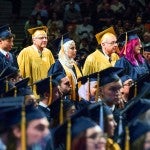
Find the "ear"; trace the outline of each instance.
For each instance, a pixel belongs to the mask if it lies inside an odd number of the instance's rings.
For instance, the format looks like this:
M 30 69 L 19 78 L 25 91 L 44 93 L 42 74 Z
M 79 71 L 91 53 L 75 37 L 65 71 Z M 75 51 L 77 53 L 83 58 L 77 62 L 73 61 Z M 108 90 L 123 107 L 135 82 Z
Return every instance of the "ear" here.
M 13 133 L 16 138 L 21 138 L 21 129 L 17 126 L 16 126 L 12 129 L 13 131 Z
M 45 98 L 49 98 L 50 94 L 47 92 L 45 92 L 44 95 Z

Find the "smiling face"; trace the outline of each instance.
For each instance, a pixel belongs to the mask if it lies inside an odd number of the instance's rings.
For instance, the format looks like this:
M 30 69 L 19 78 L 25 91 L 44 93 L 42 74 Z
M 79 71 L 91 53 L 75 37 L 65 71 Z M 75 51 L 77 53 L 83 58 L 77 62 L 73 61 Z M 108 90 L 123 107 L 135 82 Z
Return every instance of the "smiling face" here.
M 27 132 L 26 130 L 27 134 L 27 145 L 29 145 L 29 146 L 38 142 L 43 138 L 49 134 L 49 130 L 48 128 L 49 124 L 46 118 L 40 118 L 42 119 L 37 119 L 30 122 L 27 127 Z

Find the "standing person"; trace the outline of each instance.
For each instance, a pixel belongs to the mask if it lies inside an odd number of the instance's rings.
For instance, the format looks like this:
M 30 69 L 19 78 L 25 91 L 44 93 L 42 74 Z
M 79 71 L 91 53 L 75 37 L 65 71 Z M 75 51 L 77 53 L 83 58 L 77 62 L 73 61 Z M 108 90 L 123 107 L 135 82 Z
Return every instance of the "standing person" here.
M 47 27 L 45 26 L 40 26 L 42 27 L 32 28 L 28 30 L 31 35 L 32 35 L 32 39 L 33 45 L 27 47 L 22 50 L 19 54 L 17 59 L 21 75 L 24 77 L 30 77 L 30 84 L 34 84 L 33 83 L 46 77 L 47 77 L 48 70 L 50 67 L 55 61 L 53 56 L 50 50 L 46 48 L 47 44 Z M 33 86 L 33 91 L 36 96 L 36 91 L 34 87 Z
M 125 68 L 125 72 L 124 76 L 128 75 L 132 79 L 135 81 L 136 80 L 140 77 L 144 75 L 145 74 L 149 73 L 150 71 L 146 62 L 141 53 L 141 51 L 142 45 L 140 40 L 136 32 L 137 32 L 136 30 L 132 30 L 125 33 L 120 36 L 120 40 L 125 40 L 125 44 L 120 52 L 120 57 L 121 57 L 115 64 L 116 67 L 120 67 Z M 127 34 L 127 39 L 125 38 L 126 36 Z
M 14 57 L 10 52 L 11 48 L 12 50 L 14 38 L 14 34 L 12 34 L 9 26 L 7 25 L 3 25 L 5 26 L 1 26 L 0 29 L 0 72 L 1 74 L 3 70 L 4 72 L 6 68 L 7 70 L 7 66 L 9 66 L 18 67 L 17 62 Z
M 114 65 L 115 61 L 119 59 L 118 55 L 114 52 L 116 52 L 118 48 L 117 39 L 113 27 L 111 27 L 107 29 L 97 34 L 96 33 L 96 38 L 99 45 L 101 45 L 101 49 L 97 48 L 96 51 L 89 55 L 86 60 L 83 69 L 83 75 L 88 75 L 92 73 L 100 71 L 106 68 L 110 67 Z
M 64 39 L 63 43 L 60 50 L 58 57 L 58 59 L 51 67 L 48 72 L 48 76 L 49 75 L 53 74 L 59 71 L 65 72 L 67 76 L 68 76 L 72 86 L 71 91 L 71 98 L 72 100 L 76 100 L 77 97 L 76 96 L 77 92 L 76 94 L 77 88 L 77 79 L 82 76 L 82 75 L 74 59 L 76 56 L 76 46 L 74 41 L 70 39 Z

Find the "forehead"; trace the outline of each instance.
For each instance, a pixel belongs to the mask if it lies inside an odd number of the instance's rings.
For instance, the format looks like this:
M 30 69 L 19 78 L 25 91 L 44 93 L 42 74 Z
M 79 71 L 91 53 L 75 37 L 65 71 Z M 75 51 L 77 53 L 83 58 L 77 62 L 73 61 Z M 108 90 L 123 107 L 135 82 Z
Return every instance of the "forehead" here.
M 109 42 L 113 41 L 116 41 L 117 39 L 115 35 L 111 33 L 106 33 L 102 38 L 102 42 L 105 41 L 111 41 Z
M 62 82 L 66 82 L 70 81 L 68 77 L 67 76 L 61 79 Z
M 121 80 L 117 81 L 115 83 L 115 81 L 107 84 L 103 87 L 109 87 L 107 88 L 112 87 L 121 87 L 122 85 Z

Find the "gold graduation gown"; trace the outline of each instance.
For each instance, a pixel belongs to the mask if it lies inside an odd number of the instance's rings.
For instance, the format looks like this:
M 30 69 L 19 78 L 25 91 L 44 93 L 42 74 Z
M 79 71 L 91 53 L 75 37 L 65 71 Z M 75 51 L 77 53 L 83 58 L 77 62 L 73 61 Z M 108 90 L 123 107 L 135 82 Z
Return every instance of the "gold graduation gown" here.
M 43 49 L 41 56 L 39 53 L 34 47 L 33 45 L 25 48 L 20 52 L 17 58 L 18 63 L 21 75 L 25 78 L 28 77 L 30 77 L 30 79 L 29 83 L 31 84 L 39 80 L 46 78 L 47 76 L 48 71 L 50 67 L 55 61 L 53 56 L 50 50 L 46 48 Z M 35 87 L 34 85 L 33 92 L 37 97 Z
M 85 62 L 83 69 L 83 75 L 86 75 L 100 71 L 109 67 L 110 67 L 114 66 L 115 62 L 119 59 L 119 56 L 115 53 L 114 52 L 111 56 L 111 64 L 109 61 L 102 52 L 99 52 L 101 51 L 97 49 L 97 50 L 88 56 Z
M 107 140 L 106 146 L 106 150 L 121 150 L 120 146 L 115 142 L 111 139 L 109 137 Z
M 65 69 L 66 74 L 68 77 L 71 83 L 72 88 L 71 89 L 71 97 L 69 97 L 73 100 L 77 100 L 77 97 L 76 96 L 78 92 L 76 91 L 79 89 L 75 89 L 80 87 L 80 83 L 76 84 L 75 83 L 73 77 L 68 68 L 64 65 L 63 64 L 64 71 Z M 83 76 L 82 75 L 82 74 L 79 69 L 77 65 L 75 64 L 74 63 L 75 72 L 76 70 L 76 74 L 77 78 L 76 76 L 77 79 Z

